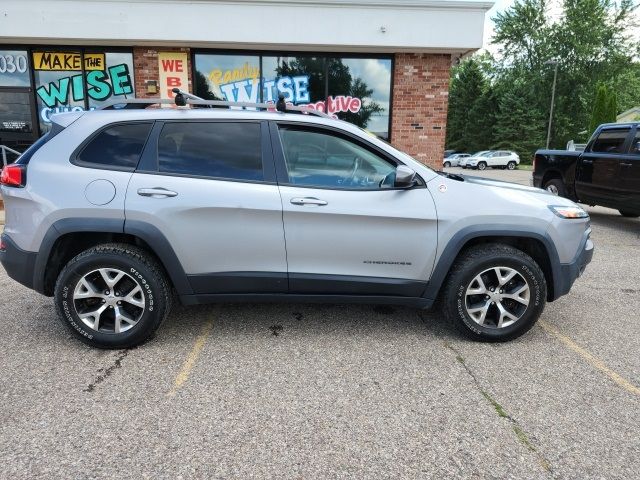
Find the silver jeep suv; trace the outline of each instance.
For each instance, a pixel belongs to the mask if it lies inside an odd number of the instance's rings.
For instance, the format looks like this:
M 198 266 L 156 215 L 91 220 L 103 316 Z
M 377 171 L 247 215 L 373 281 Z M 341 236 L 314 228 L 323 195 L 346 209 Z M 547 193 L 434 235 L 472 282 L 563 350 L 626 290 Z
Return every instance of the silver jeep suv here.
M 187 305 L 212 302 L 263 301 L 345 302 L 396 304 L 428 309 L 438 300 L 445 314 L 460 330 L 476 340 L 503 341 L 517 337 L 531 328 L 549 302 L 567 293 L 594 253 L 588 215 L 575 203 L 534 188 L 434 171 L 355 126 L 303 108 L 254 104 L 230 108 L 228 103 L 195 100 L 179 94 L 179 108 L 144 108 L 155 102 L 138 100 L 92 112 L 76 112 L 53 116 L 53 129 L 2 172 L 1 191 L 6 207 L 6 223 L 0 246 L 0 259 L 10 277 L 42 294 L 53 297 L 60 318 L 82 341 L 101 348 L 124 348 L 148 340 L 167 315 L 174 298 Z

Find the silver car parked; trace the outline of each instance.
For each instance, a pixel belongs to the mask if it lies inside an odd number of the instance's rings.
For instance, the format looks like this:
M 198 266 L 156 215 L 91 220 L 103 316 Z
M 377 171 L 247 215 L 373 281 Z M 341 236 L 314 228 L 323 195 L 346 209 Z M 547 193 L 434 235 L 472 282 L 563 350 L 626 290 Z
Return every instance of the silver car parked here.
M 179 108 L 147 109 L 126 108 L 67 113 L 52 117 L 53 129 L 2 172 L 1 191 L 6 207 L 6 223 L 0 246 L 0 259 L 10 277 L 42 294 L 53 297 L 60 319 L 80 340 L 103 349 L 135 346 L 151 336 L 168 314 L 174 298 L 186 305 L 214 302 L 265 301 L 345 302 L 397 304 L 429 309 L 439 299 L 446 316 L 463 332 L 476 340 L 505 341 L 529 331 L 547 303 L 567 293 L 594 253 L 587 213 L 577 205 L 539 189 L 436 172 L 354 125 L 300 108 L 252 103 L 249 109 L 228 109 L 229 103 L 195 100 L 179 93 Z M 126 107 L 140 107 L 155 101 L 133 100 Z
M 466 159 L 471 156 L 470 154 L 462 153 L 451 154 L 450 156 L 443 159 L 443 167 L 447 168 L 452 167 L 457 167 L 463 159 Z

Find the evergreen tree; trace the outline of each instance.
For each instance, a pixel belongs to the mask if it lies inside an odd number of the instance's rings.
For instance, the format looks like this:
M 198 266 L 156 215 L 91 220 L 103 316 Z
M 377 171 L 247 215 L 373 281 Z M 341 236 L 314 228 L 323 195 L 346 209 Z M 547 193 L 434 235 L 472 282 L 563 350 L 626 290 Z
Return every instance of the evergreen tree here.
M 605 85 L 599 84 L 596 92 L 595 99 L 593 103 L 593 108 L 589 125 L 589 134 L 593 133 L 600 124 L 609 122 L 610 115 L 609 110 L 610 107 L 608 99 L 608 91 Z

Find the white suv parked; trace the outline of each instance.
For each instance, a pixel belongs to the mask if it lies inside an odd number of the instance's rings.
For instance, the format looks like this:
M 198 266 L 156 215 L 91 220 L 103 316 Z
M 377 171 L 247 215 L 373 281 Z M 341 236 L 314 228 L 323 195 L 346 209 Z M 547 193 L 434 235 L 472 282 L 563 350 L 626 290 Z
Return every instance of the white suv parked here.
M 484 170 L 488 167 L 514 170 L 520 162 L 520 158 L 516 153 L 509 151 L 492 151 L 488 152 L 479 152 L 484 155 L 474 156 L 467 160 L 466 167 L 475 169 Z

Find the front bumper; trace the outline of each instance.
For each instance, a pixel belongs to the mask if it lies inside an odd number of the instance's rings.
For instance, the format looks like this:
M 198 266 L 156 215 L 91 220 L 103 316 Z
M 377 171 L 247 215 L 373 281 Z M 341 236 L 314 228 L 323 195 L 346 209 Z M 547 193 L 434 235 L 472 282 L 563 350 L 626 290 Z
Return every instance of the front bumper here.
M 0 251 L 0 261 L 8 274 L 11 278 L 25 286 L 32 289 L 34 288 L 34 279 L 35 265 L 37 256 L 37 252 L 30 252 L 20 249 L 8 235 L 2 233 L 2 242 L 5 248 Z
M 568 293 L 572 287 L 576 279 L 582 275 L 587 266 L 591 261 L 593 257 L 594 245 L 590 238 L 590 231 L 585 236 L 582 242 L 579 250 L 573 261 L 567 264 L 561 264 L 559 270 L 557 277 L 554 282 L 554 290 L 552 301 Z

